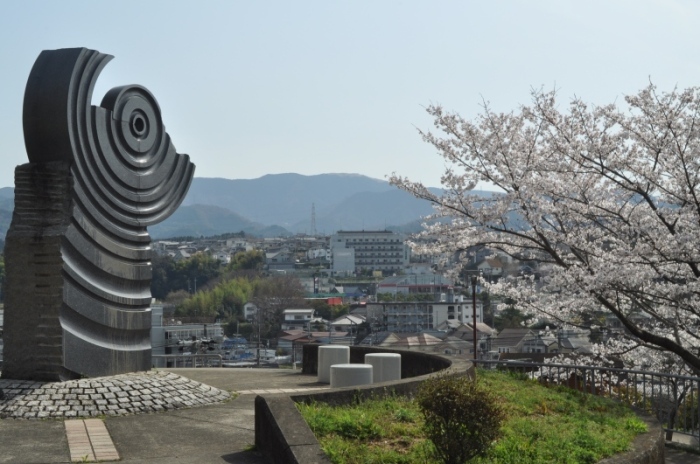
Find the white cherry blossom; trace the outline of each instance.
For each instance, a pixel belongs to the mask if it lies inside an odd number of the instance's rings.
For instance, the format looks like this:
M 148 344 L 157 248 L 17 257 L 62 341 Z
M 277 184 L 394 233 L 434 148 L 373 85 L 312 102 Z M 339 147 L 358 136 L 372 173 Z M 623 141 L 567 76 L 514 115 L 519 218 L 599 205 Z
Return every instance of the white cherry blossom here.
M 612 314 L 619 320 L 629 336 L 599 350 L 623 351 L 644 346 L 646 359 L 655 357 L 661 362 L 672 356 L 696 372 L 700 371 L 700 99 L 700 88 L 662 93 L 652 85 L 625 99 L 624 105 L 591 106 L 575 98 L 568 106 L 559 104 L 554 92 L 533 91 L 532 103 L 508 114 L 496 113 L 487 106 L 472 121 L 433 105 L 426 110 L 433 116 L 437 132 L 421 132 L 423 139 L 434 146 L 448 165 L 442 179 L 444 195 L 434 195 L 425 186 L 395 174 L 389 180 L 395 185 L 434 204 L 436 213 L 426 223 L 421 239 L 414 242 L 418 252 L 451 253 L 475 246 L 486 246 L 522 260 L 535 260 L 553 267 L 553 271 L 540 280 L 524 277 L 500 280 L 491 290 L 516 300 L 520 309 L 578 326 L 585 316 Z M 490 182 L 502 191 L 485 197 L 473 191 L 478 182 Z

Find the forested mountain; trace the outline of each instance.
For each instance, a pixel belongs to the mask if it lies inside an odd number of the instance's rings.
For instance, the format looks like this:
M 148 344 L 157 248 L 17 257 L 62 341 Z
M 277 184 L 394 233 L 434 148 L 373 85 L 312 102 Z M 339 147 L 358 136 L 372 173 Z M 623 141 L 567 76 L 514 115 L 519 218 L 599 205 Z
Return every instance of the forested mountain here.
M 195 178 L 181 207 L 168 220 L 149 228 L 151 236 L 156 239 L 180 236 L 206 236 L 243 231 L 250 235 L 265 236 L 289 235 L 299 233 L 312 233 L 312 215 L 315 219 L 316 233 L 331 234 L 339 230 L 374 230 L 378 229 L 415 230 L 420 218 L 433 212 L 430 205 L 392 186 L 388 182 L 356 174 L 324 174 L 308 176 L 296 174 L 275 174 L 252 179 Z M 0 193 L 0 238 L 4 238 L 10 223 L 13 204 L 13 188 L 1 188 Z

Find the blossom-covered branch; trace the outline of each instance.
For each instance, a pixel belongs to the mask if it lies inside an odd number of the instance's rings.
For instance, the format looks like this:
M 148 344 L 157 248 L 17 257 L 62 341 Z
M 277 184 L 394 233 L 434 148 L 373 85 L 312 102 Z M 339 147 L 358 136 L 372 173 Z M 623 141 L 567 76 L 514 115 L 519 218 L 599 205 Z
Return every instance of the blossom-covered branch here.
M 637 343 L 656 347 L 673 354 L 696 371 L 700 370 L 699 338 L 700 311 L 700 88 L 661 93 L 652 85 L 625 99 L 625 106 L 590 106 L 575 98 L 564 111 L 560 109 L 554 92 L 533 92 L 531 104 L 507 114 L 493 112 L 488 106 L 472 121 L 437 106 L 429 107 L 437 132 L 421 132 L 423 139 L 434 146 L 449 165 L 442 178 L 444 195 L 435 195 L 420 183 L 392 174 L 391 183 L 434 204 L 436 221 L 429 222 L 422 235 L 433 240 L 421 242 L 419 252 L 448 253 L 478 245 L 487 246 L 523 260 L 537 260 L 552 264 L 555 270 L 538 283 L 531 279 L 501 279 L 495 289 L 518 302 L 520 308 L 574 322 L 584 313 L 593 314 L 608 312 L 618 318 Z M 501 190 L 488 195 L 473 191 L 478 182 L 488 182 Z

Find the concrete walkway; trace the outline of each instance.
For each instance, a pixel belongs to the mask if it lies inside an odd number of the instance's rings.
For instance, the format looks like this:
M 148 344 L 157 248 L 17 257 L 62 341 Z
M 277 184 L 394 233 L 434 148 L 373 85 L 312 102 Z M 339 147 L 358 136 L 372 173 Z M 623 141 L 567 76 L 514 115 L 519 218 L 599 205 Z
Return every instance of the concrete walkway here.
M 236 399 L 223 403 L 151 414 L 141 414 L 93 419 L 53 420 L 0 419 L 0 463 L 42 464 L 80 462 L 85 458 L 108 462 L 115 451 L 121 463 L 180 463 L 199 464 L 208 463 L 269 464 L 260 454 L 249 450 L 254 442 L 254 397 L 260 393 L 275 393 L 327 389 L 328 385 L 316 383 L 316 376 L 301 375 L 299 371 L 283 369 L 172 369 L 168 371 L 223 390 L 239 393 Z M 700 456 L 667 448 L 667 464 L 700 464 Z M 102 431 L 105 425 L 108 437 Z
M 254 442 L 254 399 L 258 392 L 306 391 L 329 388 L 324 384 L 316 384 L 316 377 L 301 375 L 299 371 L 283 369 L 220 369 L 171 369 L 177 374 L 230 392 L 241 392 L 236 399 L 226 402 L 193 408 L 149 414 L 140 414 L 97 419 L 106 426 L 121 463 L 213 463 L 270 464 L 260 454 L 249 450 Z M 99 462 L 109 462 L 105 449 L 104 435 L 95 434 L 92 448 L 86 445 L 86 434 L 69 445 L 69 438 L 88 424 L 82 424 L 96 419 L 52 420 L 0 419 L 0 463 L 42 464 L 80 462 L 87 456 L 88 460 L 104 458 Z
M 669 464 L 696 464 L 700 463 L 700 455 L 685 452 L 667 447 L 665 451 L 666 463 Z

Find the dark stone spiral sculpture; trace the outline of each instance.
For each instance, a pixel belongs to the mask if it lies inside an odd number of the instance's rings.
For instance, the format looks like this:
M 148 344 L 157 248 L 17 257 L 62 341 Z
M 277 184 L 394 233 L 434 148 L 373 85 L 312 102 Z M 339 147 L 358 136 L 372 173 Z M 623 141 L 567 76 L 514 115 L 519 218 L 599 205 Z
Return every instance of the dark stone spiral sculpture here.
M 80 48 L 43 51 L 34 64 L 25 91 L 23 120 L 26 149 L 30 163 L 15 168 L 15 209 L 5 248 L 6 284 L 3 378 L 52 380 L 109 375 L 151 369 L 150 314 L 151 248 L 147 227 L 163 220 L 175 211 L 186 195 L 195 169 L 187 155 L 177 154 L 164 127 L 157 101 L 146 88 L 135 85 L 112 88 L 97 107 L 90 104 L 97 76 L 112 57 L 93 50 Z

